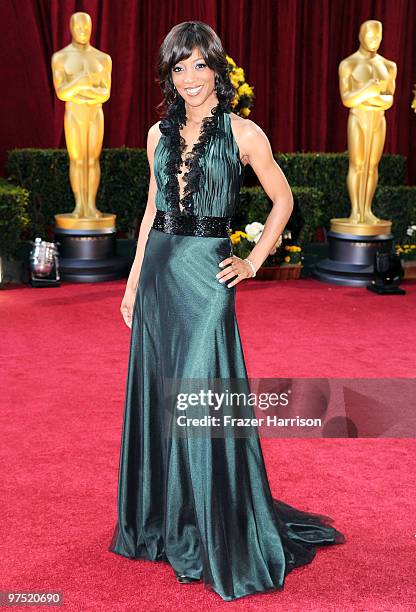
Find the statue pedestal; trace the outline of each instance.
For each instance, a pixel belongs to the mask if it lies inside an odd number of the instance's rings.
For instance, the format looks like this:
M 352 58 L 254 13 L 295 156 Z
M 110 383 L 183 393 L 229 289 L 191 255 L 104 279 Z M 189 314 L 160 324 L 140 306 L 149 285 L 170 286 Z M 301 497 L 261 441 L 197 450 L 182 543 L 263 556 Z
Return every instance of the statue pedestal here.
M 342 234 L 350 234 L 360 236 L 374 236 L 387 235 L 391 233 L 392 222 L 387 220 L 380 219 L 375 223 L 354 223 L 348 218 L 332 218 L 330 228 L 331 232 Z
M 320 261 L 313 266 L 313 275 L 319 280 L 340 285 L 360 287 L 366 287 L 373 280 L 375 251 L 390 252 L 393 247 L 393 235 L 390 233 L 374 235 L 362 235 L 347 233 L 340 233 L 330 230 L 328 234 L 329 249 L 328 258 Z
M 116 255 L 116 238 L 115 215 L 105 215 L 95 218 L 77 218 L 69 214 L 55 215 L 56 225 L 54 232 L 56 241 L 60 243 L 58 246 L 61 280 L 72 282 L 98 282 L 118 279 L 127 276 L 129 269 L 129 261 L 125 258 Z

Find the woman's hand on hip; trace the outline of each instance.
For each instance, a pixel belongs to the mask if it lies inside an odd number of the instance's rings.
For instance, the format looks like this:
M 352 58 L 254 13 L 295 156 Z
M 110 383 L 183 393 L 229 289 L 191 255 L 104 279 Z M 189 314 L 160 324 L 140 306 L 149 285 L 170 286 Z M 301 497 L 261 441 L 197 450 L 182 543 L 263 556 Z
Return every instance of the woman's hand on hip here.
M 223 283 L 227 281 L 231 278 L 236 277 L 226 286 L 229 288 L 235 285 L 244 279 L 253 277 L 253 272 L 249 263 L 243 259 L 242 259 L 234 255 L 223 259 L 219 264 L 222 269 L 216 276 L 219 282 Z

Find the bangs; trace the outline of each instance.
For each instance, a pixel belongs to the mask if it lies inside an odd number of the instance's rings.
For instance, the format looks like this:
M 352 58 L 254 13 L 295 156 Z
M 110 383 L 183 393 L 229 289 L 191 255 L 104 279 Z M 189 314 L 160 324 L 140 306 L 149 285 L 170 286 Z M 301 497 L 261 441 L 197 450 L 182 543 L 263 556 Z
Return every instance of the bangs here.
M 193 50 L 197 47 L 200 51 L 202 56 L 208 65 L 211 67 L 209 48 L 209 42 L 201 32 L 193 30 L 189 28 L 180 32 L 173 44 L 171 49 L 166 49 L 166 54 L 169 58 L 168 63 L 170 69 L 179 62 L 188 58 L 192 55 Z

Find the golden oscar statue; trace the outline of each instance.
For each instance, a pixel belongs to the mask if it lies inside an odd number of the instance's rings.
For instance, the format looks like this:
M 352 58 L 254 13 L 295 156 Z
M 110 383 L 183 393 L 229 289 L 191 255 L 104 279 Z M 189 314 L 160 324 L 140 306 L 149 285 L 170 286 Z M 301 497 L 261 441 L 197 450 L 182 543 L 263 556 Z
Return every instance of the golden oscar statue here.
M 109 55 L 97 49 L 90 44 L 92 25 L 90 15 L 84 12 L 76 12 L 71 16 L 69 25 L 72 39 L 70 44 L 53 54 L 51 61 L 54 87 L 57 97 L 65 103 L 64 125 L 67 148 L 70 162 L 69 177 L 75 200 L 75 209 L 70 213 L 55 214 L 56 227 L 55 232 L 62 245 L 61 271 L 64 279 L 85 282 L 119 278 L 126 262 L 114 255 L 115 245 L 116 215 L 101 212 L 96 207 L 96 197 L 100 180 L 100 168 L 99 157 L 102 149 L 104 130 L 104 118 L 102 104 L 110 98 L 112 61 Z
M 72 41 L 69 45 L 53 54 L 52 61 L 53 81 L 57 97 L 65 102 L 65 111 L 64 124 L 66 141 L 70 162 L 70 181 L 75 199 L 75 209 L 71 214 L 55 215 L 57 226 L 67 228 L 93 228 L 108 227 L 114 224 L 115 215 L 105 215 L 97 210 L 95 201 L 100 179 L 100 169 L 99 158 L 102 148 L 104 129 L 104 118 L 102 104 L 110 98 L 111 78 L 111 57 L 93 47 L 90 42 L 92 23 L 88 13 L 78 12 L 72 15 L 70 21 L 70 29 L 72 36 Z
M 393 105 L 393 98 L 397 68 L 394 62 L 386 59 L 377 53 L 382 37 L 382 25 L 380 21 L 370 20 L 361 24 L 359 35 L 360 49 L 343 60 L 339 66 L 339 74 L 340 92 L 343 104 L 349 108 L 348 131 L 349 167 L 347 185 L 352 208 L 349 219 L 331 219 L 331 230 L 362 235 L 375 235 L 389 233 L 391 228 L 391 222 L 378 219 L 370 209 L 378 180 L 378 165 L 384 148 L 386 129 L 385 111 Z
M 339 63 L 339 83 L 341 98 L 344 105 L 349 108 L 348 131 L 349 169 L 347 179 L 347 186 L 351 204 L 351 212 L 349 218 L 331 218 L 331 227 L 328 233 L 329 257 L 316 265 L 315 273 L 318 278 L 338 284 L 357 286 L 367 286 L 373 278 L 376 251 L 390 252 L 392 246 L 391 221 L 378 219 L 373 213 L 371 207 L 378 180 L 378 165 L 381 158 L 385 141 L 386 129 L 385 111 L 392 106 L 397 68 L 394 62 L 386 59 L 377 53 L 382 37 L 382 25 L 380 21 L 368 20 L 361 24 L 359 32 L 360 48 Z

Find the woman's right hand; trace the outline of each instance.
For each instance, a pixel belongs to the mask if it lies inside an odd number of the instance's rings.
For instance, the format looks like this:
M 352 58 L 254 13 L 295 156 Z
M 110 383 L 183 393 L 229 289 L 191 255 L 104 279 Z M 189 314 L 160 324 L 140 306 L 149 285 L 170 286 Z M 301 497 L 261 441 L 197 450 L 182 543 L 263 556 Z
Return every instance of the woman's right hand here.
M 130 287 L 126 287 L 126 288 L 120 308 L 123 318 L 127 326 L 131 329 L 132 323 L 133 311 L 136 294 L 136 291 Z

